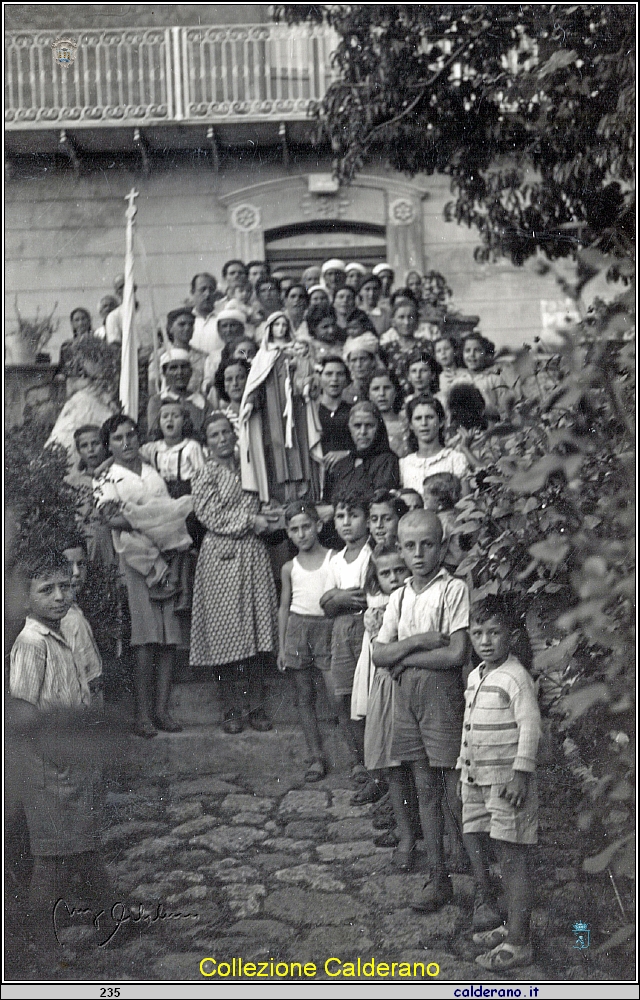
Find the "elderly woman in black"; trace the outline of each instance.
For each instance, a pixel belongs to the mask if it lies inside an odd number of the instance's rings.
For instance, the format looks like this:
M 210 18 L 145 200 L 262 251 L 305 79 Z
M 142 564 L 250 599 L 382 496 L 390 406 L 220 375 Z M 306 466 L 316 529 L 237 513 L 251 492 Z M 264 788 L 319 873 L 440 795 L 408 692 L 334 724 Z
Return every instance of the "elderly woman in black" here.
M 366 399 L 353 405 L 350 413 L 348 426 L 353 444 L 349 454 L 336 463 L 327 473 L 323 498 L 332 505 L 336 496 L 353 493 L 369 495 L 380 489 L 388 490 L 400 487 L 400 481 L 398 457 L 391 451 L 385 425 L 377 406 Z

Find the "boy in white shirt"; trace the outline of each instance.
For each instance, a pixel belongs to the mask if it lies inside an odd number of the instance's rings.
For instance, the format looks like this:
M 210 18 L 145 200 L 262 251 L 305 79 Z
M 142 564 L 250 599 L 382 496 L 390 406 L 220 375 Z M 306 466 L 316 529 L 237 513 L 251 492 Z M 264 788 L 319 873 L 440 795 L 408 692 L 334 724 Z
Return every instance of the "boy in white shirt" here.
M 58 901 L 65 901 L 64 890 L 74 892 L 73 877 L 81 884 L 84 897 L 100 901 L 97 911 L 104 919 L 103 926 L 109 923 L 112 890 L 100 852 L 98 775 L 91 749 L 81 737 L 83 714 L 89 710 L 92 698 L 84 664 L 77 660 L 61 626 L 73 602 L 71 566 L 62 553 L 36 550 L 30 554 L 31 565 L 25 567 L 29 588 L 26 622 L 11 651 L 8 712 L 10 731 L 21 751 L 21 765 L 19 778 L 34 865 L 28 899 L 27 926 L 40 948 L 55 949 L 59 946 L 52 916 Z
M 285 524 L 289 539 L 298 550 L 298 555 L 283 566 L 281 573 L 282 588 L 279 612 L 279 649 L 277 659 L 278 669 L 282 672 L 291 671 L 295 682 L 296 698 L 302 729 L 312 761 L 304 774 L 307 782 L 321 781 L 327 771 L 327 762 L 323 747 L 315 706 L 317 674 L 312 668 L 319 668 L 332 703 L 333 691 L 330 675 L 331 665 L 331 639 L 333 620 L 326 617 L 319 601 L 326 591 L 332 551 L 321 545 L 318 536 L 321 524 L 316 507 L 310 502 L 299 500 L 288 505 L 284 512 Z
M 463 581 L 452 577 L 441 565 L 442 527 L 436 513 L 416 509 L 403 516 L 398 525 L 398 540 L 401 554 L 412 575 L 405 585 L 392 594 L 379 634 L 373 646 L 373 659 L 376 667 L 387 668 L 398 683 L 394 705 L 394 731 L 391 752 L 393 759 L 411 763 L 416 786 L 421 821 L 432 874 L 421 899 L 413 908 L 423 912 L 432 912 L 452 900 L 452 886 L 445 866 L 443 836 L 443 794 L 456 830 L 461 831 L 460 809 L 456 793 L 457 776 L 455 771 L 464 708 L 462 668 L 467 659 L 469 599 L 467 586 Z

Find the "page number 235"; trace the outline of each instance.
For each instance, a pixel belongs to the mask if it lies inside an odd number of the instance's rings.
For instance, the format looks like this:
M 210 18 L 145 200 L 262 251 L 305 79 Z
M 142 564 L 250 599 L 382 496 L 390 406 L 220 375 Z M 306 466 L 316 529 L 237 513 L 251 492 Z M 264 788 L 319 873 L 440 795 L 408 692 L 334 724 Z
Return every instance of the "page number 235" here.
M 100 998 L 120 998 L 120 988 L 100 988 Z

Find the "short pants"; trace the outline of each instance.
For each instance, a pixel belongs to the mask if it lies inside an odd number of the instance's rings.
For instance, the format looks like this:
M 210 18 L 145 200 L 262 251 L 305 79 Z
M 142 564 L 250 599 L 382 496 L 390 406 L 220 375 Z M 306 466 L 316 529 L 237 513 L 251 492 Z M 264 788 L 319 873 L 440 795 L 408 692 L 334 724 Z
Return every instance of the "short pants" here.
M 334 620 L 331 645 L 331 675 L 334 692 L 336 696 L 350 695 L 353 687 L 353 680 L 358 659 L 361 651 L 364 634 L 364 615 L 359 613 L 341 615 Z
M 322 616 L 301 615 L 294 613 L 290 613 L 287 625 L 284 650 L 284 661 L 287 670 L 299 670 L 308 669 L 314 666 L 323 671 L 329 671 L 331 667 L 331 640 L 333 620 Z
M 406 762 L 426 759 L 431 767 L 455 768 L 459 753 L 464 711 L 464 700 L 460 670 L 437 671 L 415 668 L 407 668 L 396 683 L 393 725 L 393 736 L 390 754 L 393 759 Z
M 520 844 L 537 844 L 538 812 L 537 784 L 535 777 L 530 777 L 527 796 L 524 806 L 517 810 L 505 799 L 499 797 L 498 792 L 504 786 L 504 782 L 493 785 L 462 784 L 462 810 L 463 830 L 464 834 L 488 833 L 491 839 Z

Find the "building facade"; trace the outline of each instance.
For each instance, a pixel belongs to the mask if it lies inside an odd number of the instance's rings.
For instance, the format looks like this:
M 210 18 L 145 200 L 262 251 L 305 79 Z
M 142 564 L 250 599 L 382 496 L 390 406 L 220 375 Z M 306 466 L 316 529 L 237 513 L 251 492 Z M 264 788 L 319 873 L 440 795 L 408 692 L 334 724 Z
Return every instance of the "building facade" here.
M 97 303 L 123 267 L 125 194 L 134 186 L 138 196 L 136 277 L 141 338 L 150 338 L 154 323 L 186 298 L 192 274 L 206 269 L 219 277 L 226 258 L 263 259 L 291 273 L 333 255 L 374 264 L 388 259 L 401 283 L 409 269 L 442 271 L 453 291 L 453 308 L 480 316 L 480 330 L 500 345 L 517 346 L 544 333 L 566 307 L 554 279 L 504 262 L 480 265 L 473 260 L 476 233 L 443 220 L 444 205 L 451 199 L 447 178 L 441 176 L 406 178 L 375 162 L 349 186 L 338 188 L 332 180 L 329 152 L 318 142 L 309 110 L 331 84 L 331 51 L 336 38 L 325 28 L 270 24 L 268 5 L 128 5 L 125 27 L 115 5 L 8 5 L 7 10 L 5 105 L 7 176 L 5 194 L 7 330 L 14 326 L 14 300 L 25 316 L 48 311 L 57 301 L 61 327 L 47 348 L 55 359 L 60 342 L 69 337 L 68 316 L 74 307 L 85 306 L 98 326 Z

